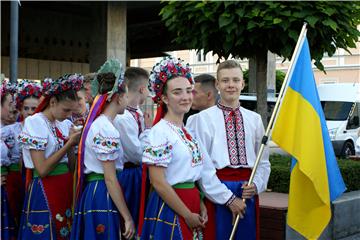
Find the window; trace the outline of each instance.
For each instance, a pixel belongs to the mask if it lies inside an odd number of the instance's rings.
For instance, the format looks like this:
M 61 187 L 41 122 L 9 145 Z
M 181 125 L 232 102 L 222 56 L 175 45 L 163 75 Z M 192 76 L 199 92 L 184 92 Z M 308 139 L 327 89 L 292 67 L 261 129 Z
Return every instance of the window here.
M 360 107 L 359 103 L 354 103 L 353 108 L 353 110 L 348 122 L 347 129 L 356 129 L 360 126 L 359 123 L 359 116 L 360 112 L 359 114 Z
M 322 105 L 326 120 L 339 121 L 343 121 L 347 119 L 349 115 L 351 109 L 353 105 L 353 103 L 351 102 L 344 102 L 326 101 L 322 101 L 321 104 Z
M 198 51 L 197 54 L 197 62 L 206 62 L 206 54 L 204 54 L 204 50 L 202 49 Z

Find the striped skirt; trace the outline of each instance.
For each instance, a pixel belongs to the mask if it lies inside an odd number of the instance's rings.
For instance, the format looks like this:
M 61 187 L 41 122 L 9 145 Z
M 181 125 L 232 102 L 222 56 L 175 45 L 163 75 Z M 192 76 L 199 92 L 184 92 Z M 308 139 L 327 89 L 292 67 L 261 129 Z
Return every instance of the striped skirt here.
M 82 239 L 100 240 L 105 239 L 120 239 L 120 215 L 107 190 L 103 175 L 94 173 L 86 176 L 86 184 L 80 200 L 76 207 L 75 212 L 71 235 L 71 239 L 75 240 Z

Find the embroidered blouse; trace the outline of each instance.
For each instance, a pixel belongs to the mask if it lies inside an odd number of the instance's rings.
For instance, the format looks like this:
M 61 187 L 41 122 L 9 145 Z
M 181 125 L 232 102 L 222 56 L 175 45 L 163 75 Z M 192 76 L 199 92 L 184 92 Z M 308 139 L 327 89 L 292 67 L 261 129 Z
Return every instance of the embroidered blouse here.
M 121 143 L 124 149 L 124 162 L 131 162 L 136 164 L 140 164 L 142 156 L 144 144 L 150 130 L 145 128 L 143 114 L 140 109 L 136 109 L 128 107 L 121 116 L 119 113 L 114 120 L 114 124 L 115 128 L 119 131 Z
M 47 158 L 64 146 L 65 142 L 69 134 L 70 127 L 72 124 L 69 120 L 65 120 L 61 122 L 56 120 L 51 123 L 43 113 L 37 113 L 33 115 L 26 118 L 23 129 L 18 138 L 19 143 L 21 148 L 22 146 L 23 160 L 26 168 L 34 169 L 33 162 L 31 158 L 30 151 L 31 149 L 45 152 L 45 158 Z M 69 162 L 66 153 L 58 163 L 64 163 Z
M 146 141 L 142 161 L 146 164 L 164 167 L 166 180 L 170 185 L 174 185 L 178 183 L 198 181 L 200 186 L 208 198 L 217 203 L 221 204 L 225 204 L 231 197 L 233 195 L 231 191 L 227 189 L 225 185 L 220 182 L 216 175 L 215 169 L 210 159 L 196 139 L 186 128 L 180 128 L 169 122 L 163 119 L 150 130 L 147 142 Z
M 85 143 L 85 157 L 84 162 L 85 168 L 84 172 L 87 174 L 92 172 L 99 173 L 104 173 L 101 161 L 115 161 L 116 169 L 120 170 L 123 169 L 123 165 L 122 158 L 123 152 L 120 140 L 120 134 L 113 125 L 112 121 L 108 120 L 110 119 L 104 115 L 100 115 L 93 123 L 90 128 Z
M 214 106 L 189 117 L 186 125 L 195 132 L 200 142 L 202 143 L 209 154 L 216 169 L 222 169 L 226 167 L 237 168 L 241 167 L 246 168 L 253 168 L 261 143 L 262 138 L 265 132 L 261 117 L 259 114 L 241 107 L 232 112 L 228 109 L 220 106 Z M 264 153 L 261 159 L 256 173 L 254 179 L 257 189 L 259 193 L 266 190 L 267 183 L 269 178 L 270 172 L 269 152 L 268 147 L 265 147 Z
M 11 163 L 11 164 L 15 164 L 19 163 L 19 162 L 22 157 L 22 152 L 20 146 L 19 147 L 18 137 L 22 130 L 22 123 L 18 122 L 16 122 L 13 124 L 5 126 L 2 130 L 3 133 L 1 134 L 3 141 L 7 144 L 9 151 L 9 159 Z
M 6 127 L 2 125 L 1 126 L 1 130 L 0 128 L 1 136 L 0 140 L 1 154 L 0 165 L 3 166 L 9 166 L 11 164 L 9 156 L 9 150 L 8 146 L 5 142 L 4 140 L 5 138 L 4 133 L 5 135 L 7 134 L 4 128 Z

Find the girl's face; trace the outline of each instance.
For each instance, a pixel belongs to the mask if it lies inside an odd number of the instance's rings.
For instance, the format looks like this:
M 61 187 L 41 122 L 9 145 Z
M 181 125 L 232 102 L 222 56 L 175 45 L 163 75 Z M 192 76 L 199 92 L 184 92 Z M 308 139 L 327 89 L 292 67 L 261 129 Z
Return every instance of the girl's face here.
M 20 110 L 20 112 L 25 120 L 29 115 L 32 115 L 35 111 L 35 110 L 39 103 L 39 99 L 34 97 L 29 97 L 24 100 L 22 106 Z
M 163 102 L 167 105 L 168 110 L 178 115 L 182 115 L 188 112 L 189 111 L 192 104 L 193 97 L 192 93 L 193 87 L 190 83 L 188 79 L 183 77 L 177 77 L 173 79 L 172 79 L 167 82 L 167 85 L 166 92 L 162 97 Z
M 13 103 L 12 96 L 9 94 L 7 94 L 4 98 L 2 103 L 1 104 L 1 122 L 7 122 L 9 121 L 11 106 Z
M 59 121 L 63 121 L 69 118 L 76 109 L 78 105 L 78 102 L 74 100 L 67 99 L 59 101 L 57 101 L 55 97 L 52 97 L 50 100 L 50 110 L 55 119 Z

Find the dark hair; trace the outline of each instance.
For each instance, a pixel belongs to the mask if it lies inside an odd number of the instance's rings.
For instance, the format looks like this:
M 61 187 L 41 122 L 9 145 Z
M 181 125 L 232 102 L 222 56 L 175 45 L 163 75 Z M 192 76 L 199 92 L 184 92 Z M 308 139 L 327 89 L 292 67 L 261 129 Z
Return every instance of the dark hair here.
M 125 74 L 125 78 L 127 81 L 129 90 L 132 91 L 136 91 L 138 87 L 142 82 L 144 80 L 141 78 L 148 80 L 149 76 L 149 74 L 145 69 L 138 67 L 130 67 L 126 69 Z
M 216 78 L 213 76 L 209 74 L 202 74 L 200 75 L 199 75 L 194 78 L 195 82 L 195 83 L 199 83 L 201 84 L 201 88 L 205 88 L 207 90 L 212 91 L 215 97 L 215 99 L 218 93 L 217 88 L 216 90 L 215 84 Z
M 106 72 L 108 73 L 100 73 L 97 75 L 97 79 L 99 84 L 99 94 L 105 94 L 112 90 L 114 86 L 116 78 L 115 74 L 111 72 Z M 126 91 L 126 89 L 127 81 L 124 81 L 121 88 L 119 88 L 118 93 L 125 93 Z
M 73 89 L 69 89 L 69 90 L 62 92 L 58 93 L 60 94 L 56 94 L 52 97 L 56 97 L 54 98 L 59 102 L 66 100 L 74 101 L 78 101 L 77 91 L 76 91 Z
M 227 69 L 238 68 L 242 71 L 241 65 L 236 61 L 231 59 L 232 60 L 227 60 L 219 64 L 219 65 L 217 69 L 217 77 L 219 81 L 219 71 L 223 69 Z
M 20 110 L 23 106 L 25 100 L 32 98 L 36 99 L 40 99 L 40 97 L 33 95 L 28 95 L 30 96 L 26 96 L 22 101 L 18 102 L 16 102 L 16 109 Z

